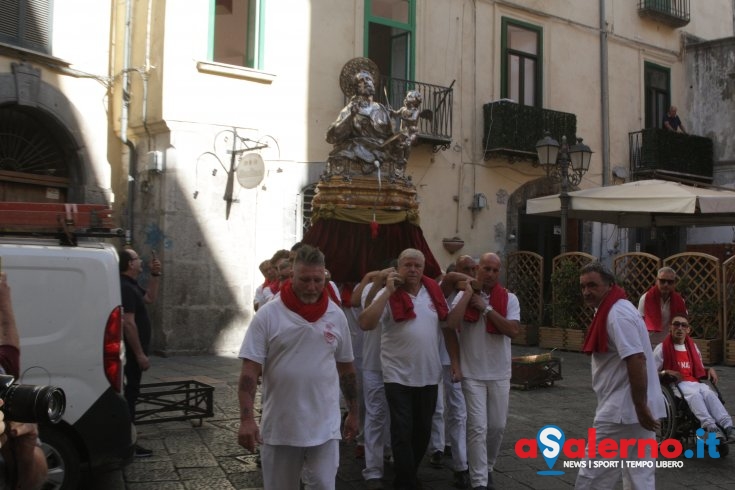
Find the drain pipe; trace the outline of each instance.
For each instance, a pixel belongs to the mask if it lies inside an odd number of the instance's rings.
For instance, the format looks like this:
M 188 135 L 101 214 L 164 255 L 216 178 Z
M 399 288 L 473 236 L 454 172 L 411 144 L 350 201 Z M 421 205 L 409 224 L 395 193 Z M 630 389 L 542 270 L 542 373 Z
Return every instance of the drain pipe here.
M 602 152 L 602 186 L 610 185 L 610 151 L 609 118 L 609 90 L 608 67 L 608 37 L 605 6 L 605 0 L 599 0 L 599 7 L 600 50 L 600 76 L 601 98 L 601 130 Z M 599 250 L 598 257 L 603 257 L 604 249 L 602 228 L 607 225 L 600 224 Z
M 130 54 L 132 23 L 132 0 L 126 0 L 126 7 L 123 52 L 122 87 L 121 128 L 121 141 L 129 148 L 128 159 L 128 227 L 125 234 L 126 244 L 130 245 L 133 241 L 134 229 L 134 215 L 135 193 L 136 186 L 135 177 L 135 171 L 137 159 L 135 145 L 127 137 L 129 118 L 130 92 L 130 78 L 129 73 L 131 52 Z

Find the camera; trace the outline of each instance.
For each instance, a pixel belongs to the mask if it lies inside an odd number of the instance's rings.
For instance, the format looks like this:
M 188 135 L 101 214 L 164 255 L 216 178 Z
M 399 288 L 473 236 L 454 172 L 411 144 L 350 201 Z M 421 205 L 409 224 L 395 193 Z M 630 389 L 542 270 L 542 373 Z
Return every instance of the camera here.
M 5 419 L 16 422 L 35 423 L 57 423 L 65 412 L 65 392 L 60 388 L 52 386 L 15 384 L 13 375 L 0 375 L 0 398 L 5 402 L 1 409 L 5 414 Z

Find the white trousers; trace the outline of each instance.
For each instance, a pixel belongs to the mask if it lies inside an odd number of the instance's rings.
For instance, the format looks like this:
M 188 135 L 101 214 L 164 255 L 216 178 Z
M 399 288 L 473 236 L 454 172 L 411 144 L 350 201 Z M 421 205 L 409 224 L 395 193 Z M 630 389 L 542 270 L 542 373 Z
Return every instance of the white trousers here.
M 339 440 L 332 439 L 319 446 L 303 447 L 263 444 L 261 448 L 261 459 L 264 490 L 299 490 L 301 480 L 303 480 L 304 488 L 310 490 L 335 490 L 336 476 L 339 463 Z
M 611 467 L 606 467 L 593 468 L 592 460 L 586 459 L 586 467 L 580 469 L 575 483 L 575 490 L 615 490 L 622 479 L 624 490 L 648 490 L 655 489 L 655 460 L 652 456 L 650 447 L 646 447 L 646 455 L 642 458 L 638 458 L 638 445 L 630 446 L 628 458 L 616 458 L 620 462 L 617 468 Z M 644 429 L 640 424 L 621 424 L 602 422 L 595 422 L 593 425 L 596 430 L 596 439 L 599 443 L 602 439 L 609 438 L 619 441 L 623 439 L 655 439 L 655 432 Z M 651 467 L 642 467 L 628 468 L 623 461 L 651 461 Z M 587 447 L 584 453 L 588 453 Z
M 509 403 L 510 380 L 484 381 L 465 378 L 462 383 L 467 412 L 467 452 L 470 476 L 472 487 L 487 486 L 489 472 L 492 472 L 498 456 L 507 419 Z
M 381 371 L 371 370 L 363 370 L 363 395 L 365 406 L 365 417 L 363 435 L 365 454 L 365 468 L 362 472 L 364 480 L 383 478 L 385 447 L 390 447 L 390 417 L 384 389 L 384 383 Z
M 705 383 L 687 381 L 683 381 L 678 384 L 680 390 L 692 412 L 699 420 L 702 427 L 706 429 L 716 424 L 724 428 L 732 426 L 732 419 L 714 391 Z
M 464 396 L 460 383 L 452 383 L 451 378 L 451 366 L 443 366 L 442 373 L 443 382 L 439 387 L 439 391 L 437 399 L 437 406 L 432 421 L 432 433 L 428 452 L 443 451 L 447 442 L 452 447 L 452 471 L 463 471 L 468 469 L 467 456 L 466 430 L 467 414 Z

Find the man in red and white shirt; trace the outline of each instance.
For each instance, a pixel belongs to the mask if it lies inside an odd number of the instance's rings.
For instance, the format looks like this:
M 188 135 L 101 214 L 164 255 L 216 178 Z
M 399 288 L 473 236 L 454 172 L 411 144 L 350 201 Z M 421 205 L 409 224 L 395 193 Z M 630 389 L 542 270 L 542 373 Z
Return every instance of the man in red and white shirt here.
M 718 380 L 717 374 L 714 368 L 705 369 L 702 363 L 700 351 L 689 335 L 690 327 L 686 316 L 679 314 L 675 314 L 669 328 L 670 334 L 654 349 L 654 359 L 662 377 L 667 376 L 676 379 L 679 389 L 693 413 L 699 420 L 703 429 L 709 432 L 715 432 L 721 437 L 720 427 L 729 441 L 735 440 L 735 429 L 730 417 L 716 393 L 705 384 L 698 381 L 706 376 L 715 385 Z

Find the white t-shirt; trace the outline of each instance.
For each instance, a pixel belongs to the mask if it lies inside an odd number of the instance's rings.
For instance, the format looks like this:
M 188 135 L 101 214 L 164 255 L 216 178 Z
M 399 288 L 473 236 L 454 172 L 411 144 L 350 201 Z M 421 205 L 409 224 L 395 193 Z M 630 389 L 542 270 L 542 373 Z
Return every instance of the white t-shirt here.
M 441 378 L 441 364 L 438 347 L 440 334 L 440 323 L 436 309 L 426 288 L 422 284 L 416 296 L 409 295 L 413 303 L 416 318 L 397 323 L 393 319 L 389 304 L 386 304 L 381 320 L 382 325 L 381 344 L 381 359 L 384 383 L 397 383 L 405 386 L 418 387 L 438 384 Z M 377 295 L 387 294 L 387 290 L 383 288 Z
M 660 305 L 661 313 L 661 324 L 662 332 L 666 332 L 671 318 L 670 311 L 671 301 L 670 303 L 670 297 L 663 301 L 662 301 Z M 645 317 L 645 303 L 647 292 L 640 297 L 638 306 L 638 310 L 641 316 Z
M 259 307 L 265 304 L 266 303 L 266 299 L 264 293 L 264 289 L 268 288 L 263 286 L 265 285 L 261 283 L 256 289 L 254 297 L 254 303 L 258 305 Z
M 619 300 L 611 308 L 607 318 L 608 352 L 592 354 L 592 384 L 598 400 L 595 421 L 629 424 L 639 423 L 633 403 L 625 358 L 640 353 L 645 354 L 648 383 L 647 397 L 649 409 L 655 418 L 665 417 L 665 406 L 652 350 L 650 344 L 649 336 L 644 323 L 637 309 L 628 300 Z
M 381 356 L 381 351 L 382 319 L 375 329 L 363 332 L 363 357 L 362 362 L 363 370 L 382 371 Z M 366 299 L 373 285 L 369 283 L 363 290 L 361 300 L 362 309 L 364 308 Z
M 502 334 L 491 334 L 486 331 L 485 318 L 481 315 L 477 322 L 472 323 L 462 320 L 462 326 L 459 334 L 460 352 L 460 362 L 463 378 L 487 381 L 509 380 L 511 376 L 512 365 L 511 338 Z M 520 304 L 516 295 L 509 292 L 506 319 L 520 321 Z M 456 305 L 466 293 L 462 291 L 455 297 L 452 307 Z M 484 299 L 489 302 L 487 294 L 480 292 Z
M 305 447 L 320 445 L 331 439 L 340 439 L 340 390 L 336 362 L 353 362 L 351 337 L 345 316 L 340 307 L 329 301 L 327 310 L 321 318 L 314 323 L 310 323 L 284 305 L 279 295 L 259 309 L 248 328 L 238 356 L 261 364 L 263 368 L 262 405 L 263 409 L 260 430 L 264 442 L 271 445 L 283 445 Z
M 653 352 L 655 365 L 657 371 L 663 370 L 663 343 L 659 343 L 655 348 Z M 675 350 L 681 352 L 687 352 L 686 344 L 678 344 L 674 343 L 673 345 Z M 695 342 L 694 346 L 701 359 L 701 352 Z M 707 372 L 707 368 L 705 368 L 705 372 Z

